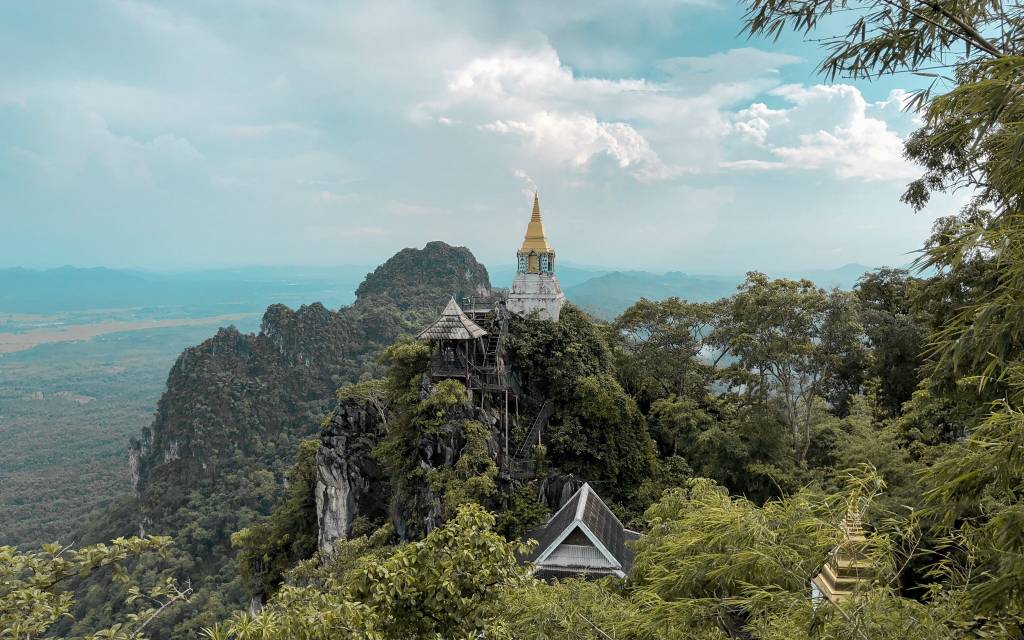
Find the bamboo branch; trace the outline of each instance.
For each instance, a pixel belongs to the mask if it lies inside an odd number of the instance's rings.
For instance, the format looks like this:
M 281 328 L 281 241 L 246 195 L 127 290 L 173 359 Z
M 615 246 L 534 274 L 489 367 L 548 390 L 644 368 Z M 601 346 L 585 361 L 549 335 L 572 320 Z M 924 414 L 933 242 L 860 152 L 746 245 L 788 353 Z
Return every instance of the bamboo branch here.
M 999 58 L 1004 56 L 1003 52 L 1001 51 L 972 26 L 961 18 L 948 11 L 935 0 L 924 0 L 925 4 L 930 7 L 935 11 L 943 15 L 956 24 L 973 38 L 975 44 L 995 57 Z

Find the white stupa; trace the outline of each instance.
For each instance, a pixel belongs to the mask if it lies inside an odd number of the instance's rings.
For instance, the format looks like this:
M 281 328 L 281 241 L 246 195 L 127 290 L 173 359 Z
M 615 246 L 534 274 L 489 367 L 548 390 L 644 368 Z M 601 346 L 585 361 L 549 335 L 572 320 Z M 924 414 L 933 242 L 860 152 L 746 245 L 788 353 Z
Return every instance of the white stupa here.
M 554 272 L 555 260 L 555 252 L 548 241 L 541 218 L 539 199 L 535 192 L 531 218 L 521 247 L 517 253 L 517 273 L 507 300 L 507 308 L 514 313 L 524 316 L 529 316 L 535 312 L 540 319 L 557 321 L 565 299 Z

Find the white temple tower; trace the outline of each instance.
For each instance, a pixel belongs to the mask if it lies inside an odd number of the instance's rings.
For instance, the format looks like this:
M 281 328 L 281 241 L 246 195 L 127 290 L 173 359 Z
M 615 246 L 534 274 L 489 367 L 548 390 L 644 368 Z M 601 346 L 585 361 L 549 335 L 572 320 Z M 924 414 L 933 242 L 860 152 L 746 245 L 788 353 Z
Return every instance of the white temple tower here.
M 517 253 L 517 273 L 507 300 L 507 308 L 518 315 L 528 316 L 535 311 L 540 319 L 557 321 L 565 299 L 554 272 L 555 252 L 549 243 L 542 223 L 538 197 L 535 193 L 531 218 L 521 247 Z

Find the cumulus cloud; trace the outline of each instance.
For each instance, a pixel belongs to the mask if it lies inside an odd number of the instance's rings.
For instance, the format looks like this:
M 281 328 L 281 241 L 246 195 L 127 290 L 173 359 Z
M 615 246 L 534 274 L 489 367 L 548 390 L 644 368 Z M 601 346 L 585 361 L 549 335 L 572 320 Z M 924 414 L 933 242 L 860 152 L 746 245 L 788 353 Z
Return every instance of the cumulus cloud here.
M 796 85 L 782 86 L 770 92 L 792 106 L 773 110 L 761 102 L 735 113 L 733 131 L 739 138 L 768 153 L 771 159 L 745 159 L 722 162 L 720 166 L 731 169 L 762 170 L 790 169 L 827 171 L 839 178 L 873 181 L 904 180 L 918 173 L 914 166 L 903 158 L 903 137 L 891 128 L 886 120 L 871 115 L 872 109 L 884 110 L 898 104 L 901 109 L 906 103 L 907 93 L 898 91 L 891 93 L 889 99 L 870 105 L 855 86 L 841 84 L 808 86 Z
M 636 177 L 643 180 L 653 180 L 671 177 L 680 169 L 666 166 L 651 148 L 647 140 L 628 124 L 620 122 L 603 122 L 598 120 L 594 114 L 582 113 L 562 113 L 542 111 L 530 114 L 525 121 L 499 120 L 479 126 L 483 130 L 503 134 L 513 134 L 527 138 L 535 151 L 557 161 L 579 168 L 586 166 L 597 154 L 606 154 L 614 160 L 618 167 L 631 170 Z
M 423 105 L 423 109 L 466 114 L 464 120 L 478 120 L 476 126 L 480 131 L 523 138 L 535 154 L 547 160 L 570 168 L 583 169 L 597 156 L 604 155 L 612 159 L 615 165 L 642 181 L 660 180 L 682 173 L 686 169 L 671 166 L 660 158 L 644 135 L 629 123 L 613 117 L 624 96 L 656 93 L 661 89 L 643 79 L 606 79 L 577 77 L 570 68 L 564 65 L 550 46 L 534 52 L 513 52 L 474 59 L 452 72 L 443 99 Z M 612 117 L 600 117 L 594 109 L 602 106 Z

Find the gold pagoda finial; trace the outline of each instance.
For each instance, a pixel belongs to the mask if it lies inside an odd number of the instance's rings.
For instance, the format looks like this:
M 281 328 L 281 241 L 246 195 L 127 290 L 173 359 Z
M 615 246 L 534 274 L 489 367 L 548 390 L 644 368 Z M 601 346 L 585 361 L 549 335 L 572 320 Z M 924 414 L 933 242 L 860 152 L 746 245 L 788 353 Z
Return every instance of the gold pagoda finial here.
M 541 217 L 539 201 L 539 194 L 535 190 L 531 219 L 528 225 L 524 241 L 520 249 L 521 254 L 533 251 L 540 253 L 548 253 L 553 252 L 546 235 Z

